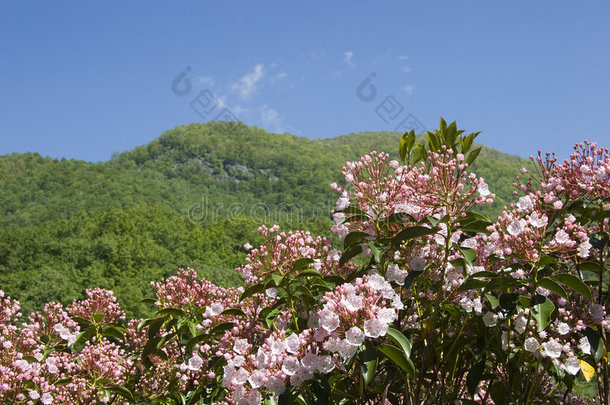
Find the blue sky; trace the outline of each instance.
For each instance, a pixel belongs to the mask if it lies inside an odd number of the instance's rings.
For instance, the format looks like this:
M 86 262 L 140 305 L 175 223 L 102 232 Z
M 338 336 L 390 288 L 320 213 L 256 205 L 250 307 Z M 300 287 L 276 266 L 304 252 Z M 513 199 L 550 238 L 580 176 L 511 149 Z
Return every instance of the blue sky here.
M 610 1 L 537 1 L 446 1 L 422 2 L 318 1 L 300 2 L 274 1 L 105 1 L 5 1 L 0 2 L 0 154 L 35 151 L 47 156 L 99 161 L 109 159 L 113 151 L 122 151 L 147 143 L 165 131 L 179 125 L 210 120 L 228 113 L 242 121 L 275 132 L 287 132 L 312 138 L 331 137 L 351 132 L 391 130 L 403 126 L 437 127 L 440 115 L 469 131 L 482 131 L 479 141 L 505 152 L 527 157 L 538 149 L 557 151 L 562 157 L 570 153 L 572 144 L 587 138 L 610 146 L 607 118 L 610 111 Z

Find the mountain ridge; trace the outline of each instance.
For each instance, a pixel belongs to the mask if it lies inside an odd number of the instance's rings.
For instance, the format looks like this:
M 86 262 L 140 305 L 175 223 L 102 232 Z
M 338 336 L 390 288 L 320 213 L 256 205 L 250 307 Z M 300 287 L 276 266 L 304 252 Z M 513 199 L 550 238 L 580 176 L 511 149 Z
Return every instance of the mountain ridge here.
M 165 132 L 147 144 L 126 151 L 105 162 L 92 163 L 76 160 L 45 158 L 36 153 L 0 155 L 0 284 L 5 292 L 21 301 L 25 312 L 41 309 L 45 302 L 54 300 L 66 304 L 83 295 L 84 289 L 98 286 L 113 289 L 131 316 L 147 315 L 147 307 L 139 301 L 153 293 L 148 282 L 173 274 L 178 267 L 194 267 L 203 276 L 222 285 L 235 285 L 241 281 L 233 270 L 245 259 L 244 242 L 255 244 L 263 242 L 256 231 L 258 225 L 279 223 L 283 229 L 303 229 L 330 237 L 330 213 L 338 196 L 328 187 L 333 181 L 342 182 L 341 168 L 347 160 L 354 160 L 374 149 L 387 152 L 396 159 L 401 134 L 385 132 L 363 132 L 313 140 L 288 134 L 271 134 L 261 129 L 237 123 L 213 123 L 184 125 Z M 492 215 L 511 198 L 513 178 L 528 161 L 484 147 L 472 170 L 484 177 L 497 196 L 495 207 L 487 207 L 484 213 Z

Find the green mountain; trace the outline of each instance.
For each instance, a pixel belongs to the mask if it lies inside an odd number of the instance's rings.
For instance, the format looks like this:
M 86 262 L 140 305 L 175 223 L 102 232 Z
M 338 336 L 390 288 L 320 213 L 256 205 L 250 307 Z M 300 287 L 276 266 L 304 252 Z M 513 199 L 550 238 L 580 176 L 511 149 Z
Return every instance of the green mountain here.
M 396 158 L 401 133 L 367 132 L 313 140 L 286 134 L 273 134 L 232 121 L 181 126 L 166 132 L 148 144 L 120 154 L 103 163 L 51 159 L 32 153 L 0 156 L 0 289 L 21 300 L 25 312 L 40 308 L 46 302 L 53 300 L 65 303 L 82 296 L 84 288 L 98 286 L 113 289 L 131 316 L 146 314 L 146 308 L 138 301 L 151 293 L 150 281 L 172 273 L 179 267 L 190 266 L 211 280 L 224 285 L 236 285 L 240 280 L 233 270 L 245 257 L 243 243 L 259 241 L 256 229 L 262 223 L 279 223 L 286 228 L 304 228 L 316 233 L 329 234 L 329 214 L 338 196 L 328 188 L 332 181 L 342 181 L 341 168 L 346 160 L 354 160 L 373 150 L 388 152 Z M 493 207 L 486 207 L 484 213 L 494 216 L 511 197 L 511 183 L 521 167 L 528 165 L 528 161 L 484 147 L 472 170 L 482 176 L 498 196 Z

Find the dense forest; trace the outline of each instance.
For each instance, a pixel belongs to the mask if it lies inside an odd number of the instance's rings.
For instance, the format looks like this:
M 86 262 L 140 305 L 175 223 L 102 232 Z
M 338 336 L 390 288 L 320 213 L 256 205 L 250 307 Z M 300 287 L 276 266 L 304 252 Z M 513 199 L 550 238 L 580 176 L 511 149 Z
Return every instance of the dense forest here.
M 328 187 L 332 181 L 341 182 L 340 174 L 344 161 L 353 160 L 372 150 L 388 152 L 397 158 L 400 133 L 370 132 L 345 135 L 329 139 L 311 139 L 285 134 L 271 134 L 261 129 L 233 122 L 184 125 L 166 132 L 148 144 L 117 155 L 105 162 L 96 163 L 43 157 L 36 153 L 0 155 L 0 286 L 8 294 L 20 300 L 25 314 L 52 300 L 68 303 L 82 296 L 86 287 L 98 286 L 114 290 L 130 316 L 146 315 L 148 309 L 139 301 L 153 292 L 148 282 L 173 273 L 178 267 L 191 267 L 207 278 L 222 285 L 236 285 L 241 281 L 234 270 L 245 257 L 244 242 L 255 244 L 260 241 L 256 228 L 263 223 L 279 223 L 283 229 L 304 229 L 329 236 L 329 212 L 338 196 Z M 511 199 L 512 183 L 520 168 L 529 165 L 528 161 L 484 147 L 472 171 L 484 177 L 497 197 L 494 205 L 482 211 L 493 217 Z

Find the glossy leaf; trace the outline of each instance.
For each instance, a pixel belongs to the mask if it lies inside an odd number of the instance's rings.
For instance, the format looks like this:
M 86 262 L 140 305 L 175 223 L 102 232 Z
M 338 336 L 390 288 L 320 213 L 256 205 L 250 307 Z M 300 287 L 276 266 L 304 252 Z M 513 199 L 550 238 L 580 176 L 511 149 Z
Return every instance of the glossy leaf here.
M 592 301 L 592 296 L 591 291 L 587 285 L 578 277 L 574 275 L 566 273 L 560 273 L 552 276 L 551 278 L 562 283 L 568 287 L 576 291 L 582 295 Z

